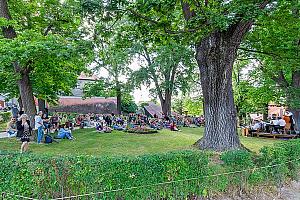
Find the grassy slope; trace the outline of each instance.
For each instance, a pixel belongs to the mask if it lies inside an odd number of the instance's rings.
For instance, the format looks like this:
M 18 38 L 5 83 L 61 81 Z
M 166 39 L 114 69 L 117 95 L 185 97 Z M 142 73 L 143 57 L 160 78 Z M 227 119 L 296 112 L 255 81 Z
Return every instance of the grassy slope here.
M 139 155 L 151 153 L 157 153 L 175 150 L 189 149 L 193 148 L 192 144 L 202 137 L 203 133 L 203 128 L 185 128 L 180 132 L 173 132 L 166 130 L 161 131 L 157 134 L 141 135 L 121 132 L 105 133 L 98 133 L 92 129 L 77 130 L 72 134 L 77 138 L 74 141 L 64 140 L 58 143 L 37 145 L 36 143 L 30 143 L 30 151 L 34 153 L 43 153 L 55 155 L 77 154 L 78 155 L 86 154 L 93 155 L 113 156 L 120 155 Z M 245 146 L 253 151 L 258 152 L 261 147 L 272 145 L 279 140 L 252 138 L 241 137 L 241 141 Z M 9 139 L 0 139 L 0 150 L 9 150 L 18 151 L 21 143 L 14 138 Z

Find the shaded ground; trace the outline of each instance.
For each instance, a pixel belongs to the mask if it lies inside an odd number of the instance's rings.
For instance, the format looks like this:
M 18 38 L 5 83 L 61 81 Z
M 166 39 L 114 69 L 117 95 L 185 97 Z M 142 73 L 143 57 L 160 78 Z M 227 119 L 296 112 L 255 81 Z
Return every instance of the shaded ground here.
M 152 153 L 158 153 L 176 150 L 191 149 L 193 144 L 200 138 L 203 136 L 204 128 L 183 128 L 181 132 L 172 132 L 168 130 L 163 130 L 156 134 L 143 135 L 128 133 L 114 131 L 113 133 L 99 133 L 92 129 L 86 129 L 76 130 L 73 134 L 76 139 L 75 141 L 63 140 L 58 143 L 37 145 L 35 142 L 31 142 L 30 147 L 30 151 L 34 153 L 44 153 L 56 155 L 77 154 L 102 155 L 106 156 L 125 155 L 140 155 Z M 241 137 L 241 140 L 244 145 L 251 150 L 257 152 L 264 146 L 270 146 L 279 141 L 278 140 L 259 138 L 249 138 Z M 2 138 L 0 141 L 0 150 L 6 150 L 19 151 L 20 143 L 16 138 Z

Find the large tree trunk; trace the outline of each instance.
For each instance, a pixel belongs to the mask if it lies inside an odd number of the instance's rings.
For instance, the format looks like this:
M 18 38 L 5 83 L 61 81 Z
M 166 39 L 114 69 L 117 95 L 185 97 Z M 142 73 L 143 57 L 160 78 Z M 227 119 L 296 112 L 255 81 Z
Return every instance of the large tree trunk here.
M 170 116 L 171 114 L 171 95 L 170 93 L 166 93 L 165 97 L 163 100 L 162 98 L 160 99 L 161 103 L 162 110 L 163 114 L 168 115 L 166 116 Z
M 23 111 L 24 110 L 23 105 L 23 101 L 22 103 L 21 95 L 18 99 L 18 103 L 19 105 L 20 111 Z
M 122 110 L 122 105 L 121 107 L 122 103 L 121 104 L 122 100 L 122 96 L 120 87 L 117 87 L 116 91 L 117 99 L 117 112 L 119 113 L 116 113 L 120 115 Z
M 200 71 L 201 83 L 203 92 L 206 123 L 204 137 L 196 143 L 201 149 L 210 149 L 218 151 L 221 151 L 233 149 L 237 149 L 241 147 L 240 141 L 237 132 L 237 115 L 234 103 L 232 84 L 232 74 L 233 64 L 236 57 L 238 46 L 230 40 L 226 34 L 217 31 L 201 41 L 198 45 L 196 58 Z
M 292 75 L 292 90 L 297 91 L 295 92 L 299 95 L 295 95 L 289 91 L 288 92 L 288 102 L 295 102 L 297 101 L 299 97 L 300 87 L 300 71 L 294 71 Z M 293 114 L 294 119 L 295 121 L 295 125 L 294 129 L 298 131 L 300 130 L 300 108 L 299 103 L 291 103 L 295 105 L 292 105 L 291 107 L 291 111 Z
M 21 77 L 18 83 L 19 88 L 22 101 L 25 113 L 28 115 L 33 126 L 34 121 L 34 117 L 36 113 L 36 107 L 33 94 L 32 87 L 29 76 L 29 74 L 25 69 L 25 71 L 23 74 L 21 71 Z
M 36 110 L 32 88 L 29 77 L 30 70 L 28 68 L 24 68 L 20 66 L 16 61 L 13 65 L 15 70 L 16 74 L 20 74 L 20 80 L 18 80 L 18 84 L 19 90 L 23 105 L 25 113 L 29 115 L 31 123 L 33 123 Z M 7 0 L 0 0 L 0 17 L 7 18 L 5 19 L 11 20 L 11 17 L 9 13 L 8 7 Z M 2 27 L 2 31 L 5 38 L 12 39 L 17 37 L 17 35 L 15 31 L 12 26 L 7 26 L 9 27 Z

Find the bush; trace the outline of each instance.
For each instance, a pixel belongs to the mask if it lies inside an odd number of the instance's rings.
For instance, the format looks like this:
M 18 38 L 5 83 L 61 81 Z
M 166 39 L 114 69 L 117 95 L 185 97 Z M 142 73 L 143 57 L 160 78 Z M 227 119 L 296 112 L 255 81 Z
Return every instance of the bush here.
M 103 194 L 100 196 L 91 196 L 87 199 L 97 198 L 102 199 L 116 199 L 120 196 L 125 199 L 146 199 L 155 196 L 163 198 L 170 198 L 187 196 L 191 192 L 200 195 L 204 189 L 205 183 L 200 181 L 181 182 L 152 186 L 154 184 L 171 181 L 176 181 L 189 178 L 199 177 L 207 175 L 208 169 L 208 157 L 205 153 L 194 151 L 183 151 L 157 155 L 148 155 L 135 158 L 122 157 L 120 158 L 100 158 L 88 156 L 72 157 L 63 157 L 51 158 L 44 156 L 40 156 L 29 154 L 0 156 L 0 191 L 5 191 L 29 197 L 41 199 L 47 199 L 59 197 L 64 190 L 64 196 L 89 193 L 93 192 L 115 190 L 115 189 L 145 186 L 143 188 Z
M 114 190 L 118 191 L 85 197 L 88 199 L 191 199 L 195 197 L 206 196 L 220 192 L 237 191 L 245 191 L 257 186 L 263 186 L 267 185 L 280 186 L 284 181 L 296 178 L 300 165 L 300 140 L 294 140 L 262 148 L 258 155 L 243 150 L 224 152 L 220 157 L 222 162 L 209 162 L 209 160 L 216 160 L 216 154 L 197 151 L 183 151 L 149 155 L 137 157 L 97 157 L 89 156 L 67 157 L 50 157 L 31 154 L 12 154 L 0 153 L 0 190 L 33 198 L 46 199 L 56 198 L 62 196 L 67 196 Z

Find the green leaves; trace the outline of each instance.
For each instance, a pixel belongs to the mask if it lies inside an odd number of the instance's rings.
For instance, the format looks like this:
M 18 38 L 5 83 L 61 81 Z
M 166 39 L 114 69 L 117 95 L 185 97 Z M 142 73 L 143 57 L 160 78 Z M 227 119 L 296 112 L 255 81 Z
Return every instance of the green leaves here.
M 18 78 L 18 74 L 25 71 L 30 74 L 30 79 L 35 96 L 50 101 L 56 101 L 57 95 L 66 94 L 70 94 L 71 90 L 76 84 L 78 75 L 85 70 L 86 63 L 90 62 L 92 55 L 92 47 L 90 42 L 86 39 L 84 39 L 80 27 L 81 23 L 80 8 L 80 2 L 75 0 L 67 0 L 62 2 L 57 0 L 27 1 L 14 0 L 9 2 L 9 7 L 13 20 L 8 21 L 4 20 L 0 20 L 0 25 L 9 25 L 13 26 L 17 33 L 17 39 L 9 40 L 0 37 L 0 54 L 3 55 L 0 59 L 0 71 L 3 72 L 0 77 L 4 84 L 0 87 L 0 91 L 15 97 L 19 96 L 16 87 Z M 21 68 L 19 71 L 13 71 L 12 62 L 18 62 Z
M 8 40 L 2 40 L 2 43 L 0 53 L 6 56 L 0 58 L 0 63 L 2 67 L 7 68 L 11 67 L 11 63 L 17 60 L 22 67 L 26 67 L 30 69 L 30 74 L 35 94 L 44 99 L 51 100 L 55 100 L 56 96 L 57 95 L 63 92 L 67 94 L 70 93 L 70 89 L 75 86 L 78 75 L 85 69 L 84 57 L 82 57 L 80 48 L 83 47 L 79 42 L 75 42 L 63 38 L 58 35 L 49 34 L 48 36 L 43 36 L 42 34 L 31 31 L 24 31 L 15 39 L 10 41 Z M 17 83 L 12 80 L 11 79 L 12 83 Z
M 278 1 L 276 5 L 278 9 L 270 9 L 269 12 L 259 18 L 259 21 L 252 32 L 248 36 L 244 45 L 249 49 L 252 49 L 252 52 L 248 52 L 249 57 L 255 57 L 259 62 L 259 67 L 257 67 L 251 75 L 260 85 L 264 85 L 266 87 L 270 87 L 270 91 L 276 92 L 278 97 L 285 100 L 285 102 L 279 102 L 295 108 L 299 107 L 300 103 L 298 100 L 299 92 L 297 88 L 299 87 L 295 82 L 299 69 L 300 71 L 299 60 L 299 56 L 300 46 L 298 45 L 299 39 L 299 30 L 300 24 L 299 15 L 296 14 L 299 9 L 299 2 L 295 1 Z

